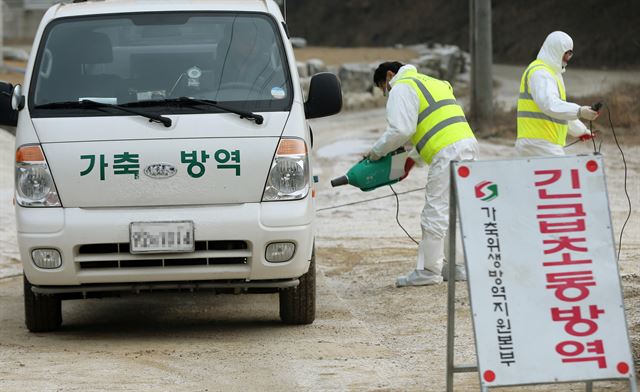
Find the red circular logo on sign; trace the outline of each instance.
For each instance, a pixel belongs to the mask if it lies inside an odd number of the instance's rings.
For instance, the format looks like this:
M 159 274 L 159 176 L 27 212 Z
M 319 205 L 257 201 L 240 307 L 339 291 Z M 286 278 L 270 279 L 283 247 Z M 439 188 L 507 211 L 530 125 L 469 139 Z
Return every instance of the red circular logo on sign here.
M 465 178 L 469 176 L 470 172 L 469 168 L 465 166 L 461 166 L 460 168 L 459 166 L 458 172 L 459 176 Z
M 591 172 L 595 172 L 598 168 L 598 164 L 596 161 L 592 160 L 591 160 L 587 162 L 586 166 L 587 170 Z
M 622 374 L 627 374 L 629 371 L 629 365 L 625 362 L 619 362 L 617 366 L 617 370 Z
M 484 372 L 484 377 L 485 381 L 489 382 L 493 382 L 495 380 L 496 376 L 494 372 L 490 370 L 488 370 Z

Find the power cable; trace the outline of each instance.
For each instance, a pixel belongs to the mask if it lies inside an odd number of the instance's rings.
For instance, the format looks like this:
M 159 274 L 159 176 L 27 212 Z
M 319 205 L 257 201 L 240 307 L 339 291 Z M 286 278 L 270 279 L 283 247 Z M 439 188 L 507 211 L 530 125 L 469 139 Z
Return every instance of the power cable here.
M 419 245 L 419 242 L 414 239 L 402 225 L 399 219 L 400 202 L 399 201 L 398 195 L 394 189 L 390 184 L 389 187 L 392 191 L 395 196 L 396 200 L 396 222 L 397 222 L 399 226 L 412 241 L 418 245 Z
M 617 260 L 619 261 L 621 251 L 623 234 L 627 224 L 631 216 L 632 212 L 632 205 L 630 196 L 628 192 L 627 184 L 628 178 L 628 169 L 624 153 L 619 143 L 611 118 L 611 113 L 609 107 L 607 106 L 608 119 L 614 138 L 616 144 L 621 154 L 622 159 L 624 168 L 624 189 L 628 204 L 628 213 L 620 233 L 619 240 L 617 256 Z
M 394 196 L 392 195 L 386 195 L 384 196 L 362 200 L 343 204 L 317 209 L 316 212 L 321 212 L 323 211 L 336 209 L 348 206 L 354 205 L 361 204 L 382 199 Z M 397 195 L 402 195 L 426 189 L 422 187 L 402 192 L 398 192 Z
M 576 140 L 571 143 L 564 146 L 565 149 L 576 144 L 577 143 L 581 141 L 582 140 L 578 139 Z
M 592 121 L 589 121 L 589 129 L 591 137 L 592 143 L 593 143 L 594 153 L 598 153 L 595 142 L 595 135 L 593 132 L 593 128 Z

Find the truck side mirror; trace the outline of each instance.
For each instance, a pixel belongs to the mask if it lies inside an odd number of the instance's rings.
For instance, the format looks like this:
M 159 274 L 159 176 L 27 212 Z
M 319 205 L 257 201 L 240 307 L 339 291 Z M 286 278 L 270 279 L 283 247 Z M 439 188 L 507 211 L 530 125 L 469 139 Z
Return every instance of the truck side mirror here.
M 305 115 L 307 119 L 329 116 L 340 112 L 342 105 L 342 95 L 340 82 L 336 76 L 331 73 L 325 72 L 314 75 L 311 80 L 309 90 L 309 95 L 305 107 Z
M 18 85 L 14 87 L 12 84 L 4 82 L 0 82 L 0 125 L 12 127 L 16 127 L 18 118 L 18 110 L 24 106 L 24 98 L 22 95 L 22 87 Z

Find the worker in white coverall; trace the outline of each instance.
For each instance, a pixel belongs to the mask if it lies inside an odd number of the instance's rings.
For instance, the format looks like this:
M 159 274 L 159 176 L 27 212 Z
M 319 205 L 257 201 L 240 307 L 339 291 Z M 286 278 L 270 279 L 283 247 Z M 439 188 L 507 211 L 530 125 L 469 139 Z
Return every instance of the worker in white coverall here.
M 461 107 L 457 104 L 449 83 L 418 73 L 415 67 L 397 62 L 381 63 L 374 73 L 374 83 L 388 97 L 387 108 L 388 127 L 384 133 L 369 151 L 366 157 L 375 161 L 411 141 L 415 149 L 412 153 L 416 160 L 426 162 L 429 166 L 426 188 L 426 200 L 421 219 L 422 237 L 420 244 L 416 269 L 405 276 L 397 277 L 396 286 L 415 286 L 437 284 L 443 282 L 443 268 L 445 247 L 449 222 L 450 161 L 455 160 L 475 160 L 478 156 L 478 144 L 467 122 Z M 456 280 L 466 280 L 463 257 L 457 257 Z
M 555 31 L 547 36 L 538 54 L 537 59 L 528 66 L 521 79 L 517 116 L 517 140 L 515 144 L 516 150 L 519 156 L 537 156 L 564 155 L 564 149 L 567 133 L 584 141 L 589 140 L 594 136 L 579 119 L 594 120 L 598 117 L 599 113 L 588 106 L 582 106 L 566 101 L 566 91 L 562 75 L 569 61 L 573 55 L 573 41 L 569 35 L 560 31 Z

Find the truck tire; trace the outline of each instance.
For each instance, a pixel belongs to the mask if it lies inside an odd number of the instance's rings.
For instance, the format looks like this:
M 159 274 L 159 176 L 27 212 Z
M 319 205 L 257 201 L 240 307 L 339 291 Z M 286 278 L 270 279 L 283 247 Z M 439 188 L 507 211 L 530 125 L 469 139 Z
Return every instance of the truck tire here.
M 315 259 L 315 249 L 312 253 L 311 261 L 308 272 L 299 278 L 300 282 L 297 287 L 285 289 L 279 292 L 280 316 L 283 323 L 295 325 L 305 325 L 313 323 L 315 319 L 316 280 Z
M 32 286 L 25 275 L 23 279 L 24 285 L 25 325 L 30 332 L 46 332 L 53 331 L 59 328 L 62 324 L 61 303 L 61 298 L 51 295 L 37 295 L 31 290 Z

